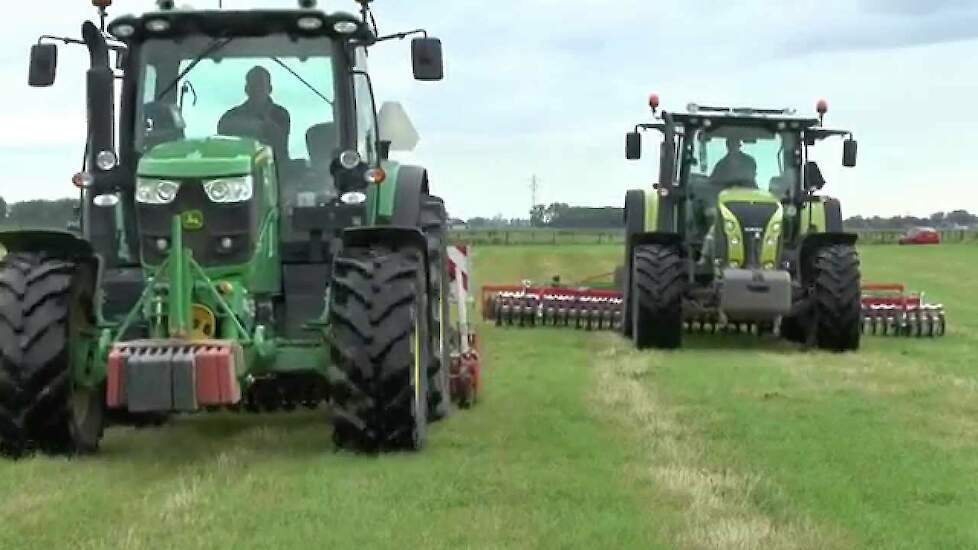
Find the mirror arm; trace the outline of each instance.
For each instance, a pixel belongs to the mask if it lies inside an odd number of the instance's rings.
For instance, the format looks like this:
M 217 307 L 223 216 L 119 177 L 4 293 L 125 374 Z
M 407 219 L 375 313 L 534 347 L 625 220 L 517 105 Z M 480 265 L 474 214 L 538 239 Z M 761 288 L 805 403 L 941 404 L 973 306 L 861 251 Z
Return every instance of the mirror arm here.
M 62 37 L 50 35 L 43 35 L 38 38 L 37 44 L 41 44 L 46 41 L 50 41 L 61 42 L 67 45 L 71 44 L 82 45 L 86 45 L 86 42 L 83 40 L 66 37 Z
M 423 36 L 424 38 L 428 38 L 428 32 L 424 29 L 417 29 L 415 30 L 402 32 L 384 36 L 376 38 L 373 43 L 378 43 L 386 41 L 395 40 L 393 39 L 403 40 L 410 36 L 419 35 Z
M 647 130 L 652 129 L 657 129 L 661 130 L 665 128 L 665 124 L 661 123 L 657 123 L 653 124 L 649 123 L 643 123 L 637 124 L 634 128 L 634 132 L 638 132 L 643 129 Z

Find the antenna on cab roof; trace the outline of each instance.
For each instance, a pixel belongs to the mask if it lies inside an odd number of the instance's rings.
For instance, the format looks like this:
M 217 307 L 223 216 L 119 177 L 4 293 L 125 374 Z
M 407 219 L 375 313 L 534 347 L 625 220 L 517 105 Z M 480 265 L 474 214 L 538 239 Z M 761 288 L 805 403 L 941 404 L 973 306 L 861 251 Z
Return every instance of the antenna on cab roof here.
M 373 27 L 374 34 L 379 36 L 379 32 L 377 23 L 369 4 L 374 0 L 355 0 L 361 7 L 361 15 L 365 24 L 368 24 Z
M 100 20 L 100 30 L 104 33 L 106 29 L 107 9 L 109 7 L 112 5 L 112 0 L 92 0 L 92 4 L 98 9 Z

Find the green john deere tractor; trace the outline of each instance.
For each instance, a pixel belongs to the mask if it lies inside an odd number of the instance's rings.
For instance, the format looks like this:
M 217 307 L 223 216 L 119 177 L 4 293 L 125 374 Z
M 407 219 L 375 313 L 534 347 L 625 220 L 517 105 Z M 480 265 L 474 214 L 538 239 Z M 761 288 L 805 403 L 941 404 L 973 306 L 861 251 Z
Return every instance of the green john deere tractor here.
M 321 12 L 308 0 L 293 10 L 180 11 L 164 0 L 156 13 L 118 18 L 105 27 L 105 0 L 97 0 L 103 25 L 84 22 L 81 39 L 56 39 L 86 46 L 92 62 L 87 74 L 88 139 L 85 167 L 73 180 L 80 189 L 80 233 L 20 232 L 0 235 L 8 254 L 0 262 L 0 448 L 11 457 L 34 451 L 72 453 L 95 451 L 107 423 L 156 421 L 174 413 L 230 409 L 257 412 L 329 405 L 336 446 L 367 453 L 421 448 L 428 423 L 449 413 L 448 353 L 443 324 L 447 310 L 442 200 L 431 194 L 426 170 L 389 161 L 389 151 L 413 149 L 418 136 L 398 103 L 377 109 L 366 63 L 369 49 L 380 42 L 420 34 L 412 43 L 414 78 L 428 82 L 443 79 L 441 42 L 420 31 L 379 37 L 366 0 L 359 14 Z M 30 84 L 52 86 L 58 50 L 44 38 L 32 49 Z
M 818 117 L 797 116 L 794 110 L 711 107 L 690 105 L 685 113 L 662 112 L 655 123 L 639 124 L 627 137 L 627 159 L 640 159 L 643 129 L 662 132 L 659 181 L 651 191 L 629 190 L 625 205 L 626 241 L 623 331 L 640 348 L 680 348 L 684 329 L 707 331 L 745 329 L 774 334 L 811 346 L 836 351 L 857 350 L 860 339 L 860 272 L 855 235 L 844 232 L 839 200 L 817 194 L 826 183 L 813 157 L 813 148 L 828 137 L 843 137 L 843 166 L 856 166 L 857 144 L 849 131 L 827 129 L 821 125 L 828 105 L 818 102 Z M 655 114 L 659 105 L 657 95 L 649 102 Z

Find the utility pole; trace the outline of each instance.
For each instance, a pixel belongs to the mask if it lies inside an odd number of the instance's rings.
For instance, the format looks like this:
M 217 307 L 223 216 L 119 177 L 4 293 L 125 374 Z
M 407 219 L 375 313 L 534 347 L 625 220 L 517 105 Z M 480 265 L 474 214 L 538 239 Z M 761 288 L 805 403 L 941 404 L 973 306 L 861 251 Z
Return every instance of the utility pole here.
M 538 199 L 539 181 L 535 173 L 531 178 L 530 188 L 531 194 L 531 211 L 538 203 Z

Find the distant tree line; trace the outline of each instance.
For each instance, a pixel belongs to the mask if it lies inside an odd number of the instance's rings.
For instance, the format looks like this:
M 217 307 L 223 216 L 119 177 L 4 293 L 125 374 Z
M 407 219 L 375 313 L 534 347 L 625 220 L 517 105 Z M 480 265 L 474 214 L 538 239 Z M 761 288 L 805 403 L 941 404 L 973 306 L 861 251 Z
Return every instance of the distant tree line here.
M 76 209 L 78 204 L 78 199 L 38 200 L 8 203 L 0 196 L 0 227 L 10 228 L 44 229 L 65 230 L 69 223 L 77 219 Z
M 926 217 L 902 216 L 883 217 L 877 216 L 868 217 L 858 216 L 847 218 L 844 222 L 845 226 L 852 230 L 871 230 L 904 229 L 921 226 L 927 226 L 939 229 L 953 229 L 972 228 L 978 226 L 978 216 L 970 213 L 966 210 L 955 210 L 950 212 L 938 212 Z

